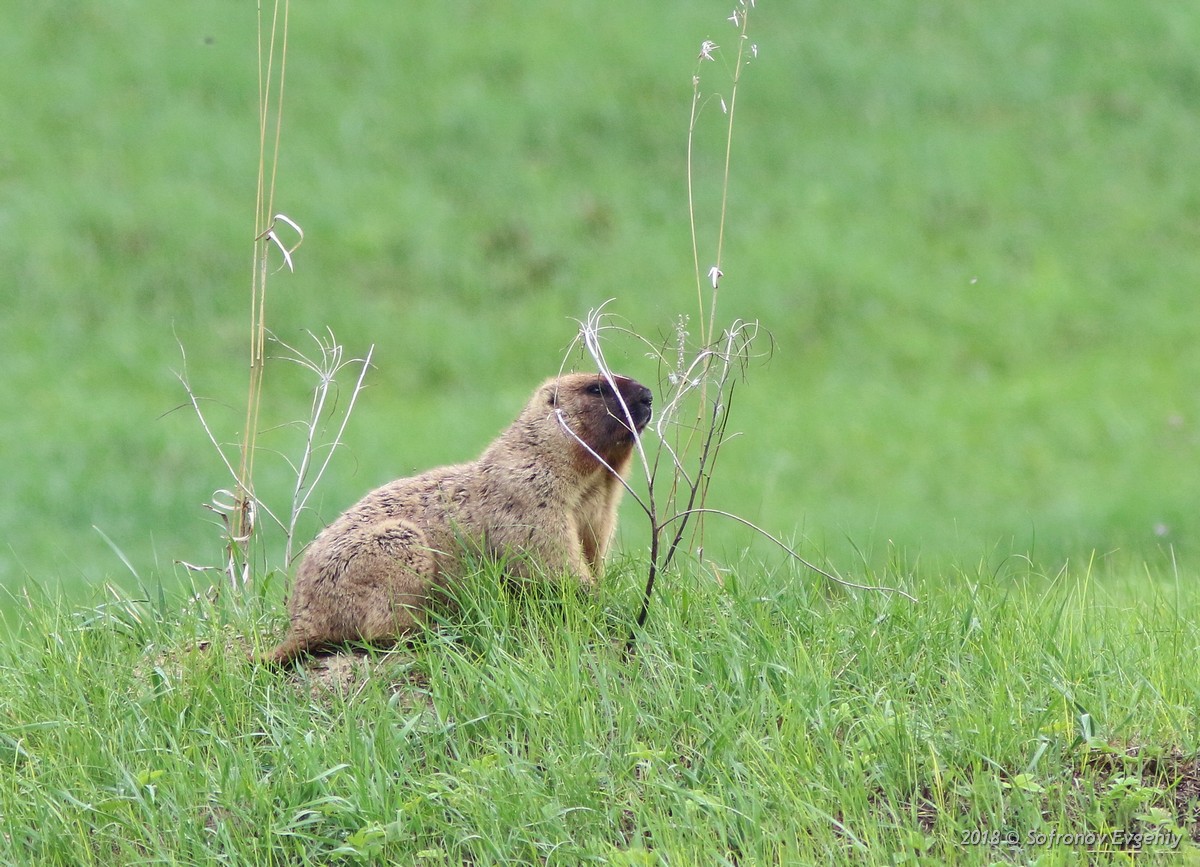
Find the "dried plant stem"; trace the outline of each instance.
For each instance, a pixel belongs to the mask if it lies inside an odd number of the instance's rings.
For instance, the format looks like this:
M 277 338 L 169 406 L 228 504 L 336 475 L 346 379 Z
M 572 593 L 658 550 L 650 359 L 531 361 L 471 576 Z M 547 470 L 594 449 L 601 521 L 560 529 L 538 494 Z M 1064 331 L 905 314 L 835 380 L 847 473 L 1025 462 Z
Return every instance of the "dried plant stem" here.
M 237 479 L 236 504 L 233 529 L 235 537 L 249 537 L 253 532 L 253 466 L 256 452 L 265 362 L 266 327 L 265 320 L 269 246 L 264 242 L 273 209 L 282 126 L 284 85 L 286 70 L 289 0 L 275 0 L 268 35 L 263 32 L 263 11 L 260 2 L 258 22 L 259 157 L 256 196 L 250 328 L 250 371 L 245 422 L 241 442 L 241 456 Z M 274 133 L 268 182 L 268 140 L 273 120 Z M 278 73 L 275 60 L 277 48 L 279 56 Z
M 731 512 L 710 508 L 685 510 L 667 519 L 666 523 L 683 519 L 690 513 L 703 512 L 720 516 L 741 524 L 753 530 L 761 536 L 774 544 L 803 566 L 831 581 L 850 589 L 880 592 L 899 595 L 912 602 L 918 602 L 915 597 L 900 589 L 882 585 L 868 585 L 848 581 L 830 571 L 817 566 L 802 556 L 781 540 L 756 524 Z
M 343 361 L 343 349 L 330 330 L 328 344 L 313 335 L 321 354 L 321 362 L 312 362 L 298 351 L 286 346 L 294 354 L 288 359 L 309 369 L 317 376 L 318 384 L 314 391 L 309 419 L 304 423 L 305 441 L 299 465 L 292 465 L 296 477 L 292 495 L 290 515 L 286 530 L 285 563 L 290 564 L 293 558 L 297 521 L 306 508 L 312 493 L 323 477 L 342 438 L 364 384 L 374 350 L 373 344 L 363 359 Z M 332 441 L 326 447 L 317 442 L 318 436 L 325 427 L 326 409 L 336 384 L 336 377 L 346 365 L 356 363 L 362 365 Z M 324 455 L 319 467 L 313 472 L 314 459 L 323 447 Z
M 705 62 L 714 60 L 713 52 L 720 47 L 708 40 L 702 44 L 693 80 L 693 89 L 688 130 L 686 166 L 688 206 L 697 297 L 699 335 L 703 346 L 713 346 L 717 338 L 716 320 L 728 211 L 733 136 L 738 89 L 742 73 L 747 62 L 748 24 L 754 0 L 739 0 L 731 19 L 738 28 L 737 51 L 731 75 L 731 89 L 728 103 L 718 96 L 726 119 L 723 167 L 721 179 L 721 193 L 714 262 L 707 272 L 710 292 L 706 306 L 697 231 L 694 192 L 693 154 L 696 125 L 702 102 L 700 68 Z M 685 441 L 676 440 L 676 451 L 683 454 L 692 448 L 692 435 L 703 425 L 703 408 L 706 403 L 709 378 L 705 367 L 699 376 L 700 390 L 695 426 L 688 431 Z M 702 551 L 704 534 L 704 513 L 700 513 L 695 534 Z M 707 500 L 708 480 L 704 479 L 698 494 L 700 506 Z M 703 354 L 697 358 L 707 364 L 712 358 Z
M 238 440 L 240 455 L 236 468 L 212 430 L 189 383 L 185 372 L 180 377 L 196 415 L 231 477 L 233 490 L 217 490 L 206 507 L 220 518 L 227 547 L 224 571 L 235 589 L 249 581 L 253 565 L 270 560 L 258 540 L 256 522 L 261 511 L 285 533 L 284 569 L 290 563 L 299 519 L 339 445 L 364 383 L 374 346 L 363 359 L 344 361 L 344 350 L 330 330 L 326 339 L 312 335 L 319 349 L 314 359 L 270 336 L 266 324 L 266 296 L 272 245 L 282 254 L 284 267 L 295 268 L 292 255 L 304 238 L 298 223 L 274 210 L 281 140 L 288 40 L 289 0 L 275 0 L 269 12 L 258 3 L 258 70 L 259 144 L 250 309 L 250 371 L 243 429 Z M 295 475 L 288 515 L 283 521 L 267 508 L 254 490 L 254 462 L 260 448 L 260 414 L 269 338 L 287 350 L 282 359 L 301 365 L 317 377 L 308 420 L 296 423 L 305 431 L 302 450 L 296 463 L 286 459 Z M 337 376 L 347 364 L 362 364 L 345 407 L 337 410 Z M 284 244 L 275 228 L 282 223 L 298 237 L 291 245 Z M 318 442 L 334 426 L 337 430 L 330 442 Z M 184 564 L 189 569 L 205 571 L 211 568 Z
M 739 81 L 744 67 L 743 59 L 748 36 L 749 6 L 743 3 L 740 13 L 735 12 L 735 17 L 741 21 L 727 114 L 726 135 L 722 184 L 716 252 L 712 281 L 712 292 L 708 314 L 709 327 L 704 339 L 705 343 L 711 345 L 715 338 L 714 329 L 723 254 L 728 201 L 733 133 Z
M 301 514 L 306 511 L 313 492 L 325 475 L 334 454 L 341 445 L 346 428 L 362 391 L 374 348 L 370 348 L 365 357 L 345 360 L 343 347 L 327 328 L 327 339 L 312 335 L 319 352 L 314 358 L 272 337 L 273 342 L 287 350 L 282 359 L 299 365 L 312 373 L 316 380 L 308 419 L 294 423 L 304 431 L 304 440 L 298 461 L 293 462 L 285 457 L 295 476 L 287 518 L 278 517 L 257 495 L 248 495 L 238 484 L 238 473 L 212 429 L 187 378 L 185 353 L 184 372 L 177 374 L 196 416 L 234 483 L 235 491 L 219 489 L 205 507 L 219 517 L 227 544 L 226 563 L 219 569 L 226 574 L 235 590 L 249 582 L 252 539 L 258 514 L 264 515 L 285 534 L 284 568 L 292 561 L 296 538 L 296 529 Z M 348 366 L 359 365 L 353 387 L 343 407 L 337 407 L 338 387 L 337 376 Z M 238 518 L 246 513 L 250 533 L 238 533 Z M 209 571 L 209 567 L 183 564 L 194 571 Z M 325 436 L 334 430 L 331 439 Z
M 653 510 L 651 514 L 651 562 L 635 625 L 631 630 L 626 642 L 626 652 L 631 654 L 635 651 L 637 631 L 643 628 L 647 619 L 655 582 L 659 570 L 668 568 L 682 542 L 690 515 L 705 511 L 694 509 L 698 493 L 707 488 L 707 479 L 711 477 L 710 459 L 715 459 L 724 431 L 728 416 L 719 403 L 713 406 L 713 415 L 705 440 L 694 479 L 689 486 L 689 497 L 687 507 L 661 523 L 656 522 Z M 677 530 L 660 561 L 659 548 L 662 531 L 672 522 L 678 523 Z M 648 480 L 648 485 L 653 491 L 653 477 Z M 676 483 L 680 475 L 677 471 L 672 477 Z
M 698 74 L 693 76 L 693 91 L 688 129 L 686 152 L 686 180 L 689 220 L 697 297 L 697 305 L 700 333 L 707 334 L 707 326 L 705 320 L 705 309 L 696 222 L 696 213 L 694 197 L 694 185 L 693 154 L 696 122 L 701 101 L 700 86 L 700 78 Z
M 645 627 L 657 578 L 670 567 L 688 536 L 690 526 L 709 515 L 725 517 L 752 529 L 807 568 L 847 588 L 895 593 L 913 601 L 913 597 L 901 590 L 852 582 L 809 562 L 775 536 L 749 521 L 727 511 L 705 507 L 703 502 L 723 444 L 728 441 L 726 430 L 738 377 L 752 358 L 752 346 L 759 333 L 758 322 L 736 322 L 725 331 L 718 342 L 700 348 L 690 360 L 680 355 L 672 366 L 668 360 L 669 346 L 650 353 L 671 370 L 660 393 L 664 399 L 652 422 L 634 442 L 646 486 L 645 496 L 639 496 L 625 480 L 621 481 L 650 523 L 650 554 L 646 580 L 636 616 L 625 644 L 626 653 L 635 653 L 638 633 Z M 616 327 L 605 325 L 603 313 L 594 310 L 581 324 L 577 340 L 601 374 L 611 381 L 613 373 L 604 355 L 602 335 Z M 684 425 L 680 420 L 690 415 L 690 401 L 700 399 L 696 412 L 700 424 Z M 564 423 L 564 428 L 599 460 L 604 461 Z M 632 429 L 631 411 L 622 401 L 621 412 Z M 616 329 L 650 346 L 647 340 L 625 329 Z M 678 448 L 681 436 L 698 449 Z M 653 455 L 648 454 L 647 440 L 652 443 Z

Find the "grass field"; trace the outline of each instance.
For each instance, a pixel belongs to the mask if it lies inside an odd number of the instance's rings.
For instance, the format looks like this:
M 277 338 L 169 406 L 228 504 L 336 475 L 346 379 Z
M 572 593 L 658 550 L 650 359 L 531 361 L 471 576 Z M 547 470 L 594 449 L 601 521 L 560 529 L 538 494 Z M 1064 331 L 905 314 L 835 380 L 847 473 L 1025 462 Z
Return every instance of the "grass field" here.
M 544 607 L 468 589 L 465 618 L 345 690 L 320 693 L 243 665 L 239 650 L 279 632 L 284 576 L 264 574 L 248 600 L 189 603 L 198 582 L 175 562 L 219 563 L 221 535 L 202 505 L 229 482 L 175 375 L 184 369 L 220 439 L 236 443 L 244 415 L 257 154 L 255 12 L 250 6 L 40 3 L 35 10 L 0 0 L 18 26 L 0 30 L 0 342 L 4 496 L 0 505 L 0 610 L 11 634 L 0 647 L 1 844 L 9 861 L 142 860 L 282 863 L 422 854 L 425 861 L 774 862 L 809 860 L 1084 861 L 1078 846 L 955 846 L 961 834 L 1195 827 L 1196 585 L 1200 552 L 1200 358 L 1192 315 L 1200 224 L 1200 14 L 1184 5 L 1138 9 L 1110 0 L 907 7 L 761 2 L 750 26 L 758 51 L 738 91 L 718 322 L 760 319 L 775 351 L 740 384 L 710 503 L 748 518 L 851 577 L 908 587 L 920 601 L 835 593 L 738 526 L 711 522 L 706 557 L 727 563 L 723 588 L 696 564 L 664 578 L 637 661 L 609 652 L 635 605 L 646 536 L 635 511 L 625 513 L 623 569 L 597 602 Z M 300 529 L 305 539 L 368 488 L 403 473 L 476 455 L 563 358 L 580 318 L 601 304 L 641 334 L 668 341 L 679 315 L 697 317 L 684 168 L 693 73 L 707 95 L 694 145 L 702 268 L 714 259 L 733 30 L 721 4 L 459 3 L 442 16 L 384 3 L 292 9 L 277 208 L 305 227 L 295 270 L 270 277 L 267 326 L 292 346 L 331 327 L 353 357 L 376 351 L 345 442 Z M 273 507 L 284 501 L 314 383 L 278 358 L 268 364 L 257 491 Z M 615 368 L 652 383 L 659 373 L 633 341 L 613 340 Z M 702 39 L 718 43 L 717 62 L 696 64 Z
M 754 14 L 761 56 L 747 70 L 737 111 L 720 321 L 758 317 L 777 342 L 771 363 L 751 370 L 731 423 L 747 435 L 727 452 L 721 500 L 737 513 L 846 557 L 846 540 L 879 556 L 889 541 L 923 558 L 972 561 L 987 550 L 1032 552 L 1047 563 L 1120 548 L 1136 558 L 1171 545 L 1189 569 L 1195 534 L 1198 366 L 1189 309 L 1197 274 L 1197 74 L 1190 51 L 1200 18 L 1183 9 L 1156 9 L 1130 23 L 1117 3 L 1015 4 L 983 14 L 946 4 L 861 14 L 814 4 L 766 4 Z M 379 480 L 474 454 L 512 417 L 534 383 L 558 366 L 577 319 L 602 303 L 647 336 L 668 335 L 678 314 L 696 314 L 684 180 L 686 128 L 698 42 L 734 36 L 721 7 L 672 3 L 560 9 L 527 4 L 468 5 L 462 28 L 379 3 L 353 15 L 311 9 L 293 15 L 277 207 L 306 228 L 296 273 L 271 280 L 268 326 L 290 344 L 330 325 L 354 355 L 376 344 L 376 367 L 313 528 Z M 136 3 L 116 2 L 72 16 L 50 3 L 1 38 L 6 53 L 0 270 L 4 275 L 2 452 L 8 456 L 0 582 L 60 582 L 68 592 L 127 572 L 92 526 L 100 526 L 143 575 L 171 575 L 173 559 L 213 560 L 218 543 L 199 504 L 228 482 L 190 412 L 178 412 L 182 342 L 193 381 L 225 440 L 237 440 L 245 391 L 256 147 L 254 13 L 184 7 L 145 17 Z M 712 258 L 724 116 L 708 102 L 697 141 L 697 209 L 705 262 Z M 305 415 L 310 384 L 278 364 L 268 370 L 267 420 L 281 424 Z M 703 66 L 703 92 L 728 91 L 722 62 Z M 633 349 L 619 366 L 646 380 L 656 371 Z M 264 497 L 284 465 L 261 458 Z M 284 433 L 266 447 L 295 452 Z
M 628 659 L 612 646 L 625 638 L 635 581 L 626 573 L 601 599 L 512 599 L 485 573 L 460 597 L 461 611 L 414 647 L 332 672 L 317 669 L 295 678 L 248 665 L 244 652 L 269 640 L 278 616 L 257 597 L 237 606 L 197 604 L 189 608 L 118 602 L 69 618 L 41 599 L 30 607 L 37 629 L 0 650 L 0 687 L 5 699 L 0 855 L 6 863 L 499 864 L 1132 863 L 1197 864 L 1196 850 L 1177 841 L 1195 836 L 1200 764 L 1181 745 L 1195 745 L 1197 674 L 1177 663 L 1199 640 L 1195 589 L 1154 581 L 1115 590 L 1083 571 L 1046 578 L 1016 563 L 1000 573 L 939 575 L 935 587 L 907 582 L 923 601 L 824 594 L 796 572 L 753 570 L 750 580 L 678 580 Z

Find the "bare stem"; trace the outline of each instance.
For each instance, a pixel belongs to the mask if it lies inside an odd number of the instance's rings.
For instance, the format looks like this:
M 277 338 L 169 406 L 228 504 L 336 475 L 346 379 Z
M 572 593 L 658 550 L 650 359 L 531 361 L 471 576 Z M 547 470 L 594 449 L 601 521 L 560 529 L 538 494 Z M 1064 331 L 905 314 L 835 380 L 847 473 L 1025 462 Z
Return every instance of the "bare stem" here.
M 626 654 L 631 656 L 636 651 L 636 635 L 644 626 L 647 620 L 650 601 L 659 569 L 658 565 L 660 533 L 653 533 L 651 539 L 650 565 L 648 570 L 647 581 L 642 598 L 642 603 L 636 619 L 636 626 L 632 629 L 626 641 L 625 650 Z
M 715 261 L 707 273 L 711 287 L 707 308 L 704 299 L 693 190 L 693 148 L 698 111 L 701 104 L 699 68 L 706 62 L 714 59 L 713 54 L 719 46 L 707 39 L 702 45 L 693 80 L 693 93 L 687 140 L 687 179 L 689 222 L 691 229 L 694 267 L 697 287 L 699 333 L 702 346 L 712 347 L 716 340 L 716 315 L 722 271 L 724 244 L 727 222 L 733 135 L 739 82 L 747 60 L 746 51 L 750 11 L 754 6 L 753 0 L 739 0 L 731 19 L 738 28 L 737 51 L 732 73 L 731 95 L 727 105 L 722 97 L 720 103 L 726 117 L 724 160 L 721 182 L 721 201 L 718 218 Z M 696 359 L 703 365 L 699 380 L 700 398 L 697 408 L 696 427 L 701 427 L 709 383 L 708 366 L 713 359 L 703 353 Z M 685 442 L 677 442 L 677 451 L 681 453 L 691 450 L 693 432 L 688 434 Z M 704 517 L 701 513 L 695 535 L 703 547 Z M 698 495 L 701 506 L 707 500 L 708 482 L 702 481 Z
M 336 450 L 340 445 L 347 425 L 363 386 L 374 349 L 371 345 L 365 358 L 343 362 L 343 348 L 330 330 L 328 344 L 314 336 L 321 355 L 320 361 L 310 360 L 297 350 L 282 344 L 294 354 L 290 359 L 312 371 L 317 376 L 309 418 L 304 424 L 305 440 L 299 465 L 294 467 L 296 477 L 293 489 L 289 521 L 286 528 L 285 565 L 292 561 L 297 525 L 300 515 L 306 510 L 308 501 L 324 475 Z M 359 372 L 345 409 L 341 411 L 337 430 L 329 443 L 318 444 L 317 439 L 326 427 L 326 404 L 336 388 L 336 377 L 346 365 L 360 364 Z M 320 449 L 324 451 L 323 461 L 313 474 L 312 466 Z
M 704 334 L 706 330 L 702 279 L 696 223 L 696 216 L 694 200 L 693 148 L 698 109 L 700 103 L 699 74 L 693 76 L 693 91 L 688 129 L 686 153 L 686 177 L 689 221 L 695 276 L 700 333 Z
M 234 529 L 235 535 L 249 538 L 253 533 L 253 472 L 257 443 L 265 362 L 266 329 L 265 324 L 266 292 L 269 247 L 263 240 L 273 208 L 282 126 L 284 85 L 286 69 L 289 0 L 282 0 L 282 21 L 280 20 L 281 2 L 277 0 L 273 6 L 269 35 L 264 35 L 262 7 L 260 2 L 258 21 L 260 147 L 257 178 L 251 296 L 250 339 L 250 370 L 245 421 L 241 443 L 241 459 L 237 477 L 238 498 Z M 270 164 L 269 183 L 267 177 L 267 144 L 272 112 L 274 110 L 274 138 Z M 278 76 L 275 61 L 278 41 Z
M 744 67 L 743 59 L 747 38 L 747 29 L 751 4 L 742 4 L 740 14 L 735 11 L 735 16 L 740 19 L 740 28 L 735 62 L 727 114 L 726 137 L 722 183 L 722 194 L 719 218 L 717 246 L 712 283 L 712 292 L 709 310 L 709 328 L 704 341 L 710 345 L 714 339 L 714 329 L 725 234 L 734 124 L 739 81 Z
M 690 514 L 702 512 L 721 516 L 742 524 L 750 528 L 788 554 L 803 566 L 832 581 L 847 588 L 887 593 L 899 595 L 915 603 L 919 600 L 901 589 L 886 586 L 866 585 L 848 581 L 811 563 L 782 541 L 764 529 L 750 521 L 735 514 L 723 510 L 708 508 L 697 508 L 682 511 L 665 520 L 664 525 L 684 519 Z

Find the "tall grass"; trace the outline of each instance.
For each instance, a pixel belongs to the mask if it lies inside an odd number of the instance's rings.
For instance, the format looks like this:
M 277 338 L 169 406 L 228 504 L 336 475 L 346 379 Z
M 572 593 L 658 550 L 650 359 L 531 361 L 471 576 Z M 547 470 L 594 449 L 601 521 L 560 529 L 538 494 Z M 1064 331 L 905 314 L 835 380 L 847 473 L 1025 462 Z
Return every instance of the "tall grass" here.
M 303 239 L 303 229 L 287 215 L 275 212 L 276 178 L 282 140 L 284 86 L 287 69 L 289 1 L 276 0 L 271 10 L 258 9 L 258 58 L 259 142 L 256 192 L 254 250 L 250 297 L 249 376 L 244 423 L 238 441 L 236 461 L 230 458 L 205 414 L 185 369 L 179 378 L 200 423 L 230 477 L 231 488 L 218 490 L 206 507 L 217 516 L 224 533 L 225 564 L 216 567 L 180 562 L 190 572 L 222 571 L 234 590 L 246 587 L 254 577 L 275 569 L 286 573 L 300 544 L 297 527 L 342 440 L 364 382 L 374 349 L 373 345 L 363 358 L 345 359 L 345 350 L 328 327 L 327 338 L 310 332 L 316 351 L 304 351 L 272 336 L 267 326 L 267 290 L 275 250 L 282 259 L 282 267 L 295 271 L 294 256 Z M 294 479 L 290 497 L 261 497 L 256 491 L 254 468 L 258 454 L 267 352 L 270 345 L 279 346 L 280 358 L 309 373 L 315 381 L 308 418 L 292 423 L 303 431 L 295 455 L 281 454 Z M 351 366 L 359 367 L 353 386 L 341 402 L 338 377 Z M 282 534 L 282 557 L 269 551 L 273 535 L 259 523 L 268 518 Z
M 707 38 L 701 43 L 692 80 L 692 96 L 686 136 L 686 173 L 687 207 L 697 302 L 698 339 L 692 340 L 686 315 L 678 315 L 670 342 L 660 345 L 626 328 L 611 325 L 602 305 L 581 321 L 576 343 L 611 384 L 614 372 L 605 355 L 604 343 L 611 333 L 632 341 L 658 368 L 658 397 L 654 421 L 636 441 L 636 465 L 645 488 L 644 496 L 625 485 L 647 520 L 649 543 L 646 585 L 635 621 L 638 630 L 646 623 L 656 580 L 674 563 L 677 553 L 686 552 L 704 564 L 704 525 L 709 516 L 719 516 L 772 542 L 805 567 L 832 582 L 862 590 L 896 592 L 915 602 L 904 592 L 847 581 L 832 570 L 813 565 L 766 530 L 728 510 L 707 507 L 708 494 L 722 447 L 737 434 L 727 430 L 735 388 L 752 363 L 764 356 L 754 348 L 762 334 L 759 323 L 735 320 L 717 334 L 716 323 L 729 205 L 735 115 L 739 87 L 745 68 L 758 57 L 759 45 L 750 41 L 749 26 L 754 0 L 739 0 L 729 20 L 737 30 L 732 64 L 726 64 L 728 94 L 703 91 L 701 72 L 707 64 L 726 60 L 719 44 Z M 713 237 L 703 244 L 698 229 L 695 158 L 698 128 L 705 105 L 714 112 L 719 105 L 724 125 L 722 167 L 714 182 L 719 192 Z M 706 564 L 717 581 L 721 580 L 721 567 L 711 562 Z M 710 253 L 712 266 L 702 269 L 702 256 Z M 630 428 L 634 427 L 629 407 L 622 407 Z M 625 646 L 633 651 L 636 635 L 631 633 Z
M 720 93 L 705 99 L 701 89 L 701 67 L 715 61 L 720 46 L 707 38 L 701 43 L 692 80 L 692 98 L 686 138 L 686 173 L 687 207 L 697 299 L 698 341 L 690 340 L 686 315 L 679 314 L 670 343 L 660 347 L 638 334 L 607 325 L 602 305 L 582 320 L 576 342 L 610 384 L 615 373 L 606 358 L 603 343 L 609 331 L 623 332 L 648 349 L 647 356 L 656 362 L 658 378 L 657 403 L 653 424 L 647 429 L 655 439 L 648 453 L 643 437 L 636 438 L 636 464 L 646 488 L 643 497 L 626 484 L 649 524 L 649 547 L 646 586 L 636 620 L 638 629 L 645 625 L 656 580 L 671 565 L 682 546 L 703 558 L 703 522 L 709 511 L 705 506 L 710 482 L 725 438 L 735 377 L 744 370 L 754 356 L 753 345 L 760 331 L 757 323 L 736 322 L 718 338 L 715 329 L 728 204 L 736 96 L 747 55 L 749 16 L 755 4 L 740 0 L 731 18 L 739 32 L 730 79 L 728 104 Z M 725 118 L 724 155 L 715 236 L 710 245 L 714 264 L 702 275 L 693 154 L 702 107 L 709 100 L 720 105 Z M 623 407 L 630 428 L 634 427 L 629 407 Z M 636 636 L 631 633 L 626 646 L 632 652 Z M 703 281 L 710 283 L 710 293 L 706 297 Z M 666 478 L 660 482 L 659 469 L 665 470 Z M 750 46 L 750 53 L 757 55 L 757 46 Z
M 1016 561 L 1003 569 L 924 575 L 902 568 L 883 577 L 921 595 L 921 606 L 880 595 L 826 595 L 790 565 L 737 564 L 722 585 L 684 569 L 644 631 L 634 660 L 612 642 L 627 632 L 641 577 L 630 569 L 598 598 L 513 596 L 488 574 L 463 585 L 457 613 L 406 650 L 376 656 L 350 677 L 288 680 L 247 663 L 244 638 L 278 619 L 253 588 L 244 604 L 197 602 L 189 609 L 117 599 L 74 616 L 50 599 L 31 599 L 25 612 L 36 628 L 0 649 L 0 757 L 0 861 L 44 864 L 171 863 L 603 863 L 1030 863 L 1126 863 L 1127 855 L 1103 845 L 1118 831 L 1158 834 L 1140 863 L 1169 863 L 1168 834 L 1195 837 L 1197 674 L 1178 665 L 1180 651 L 1197 645 L 1198 601 L 1192 588 L 1134 581 L 1121 593 L 1103 589 L 1122 577 L 1073 570 L 1047 577 Z M 1100 843 L 1062 843 L 1062 835 L 1087 833 Z
M 253 472 L 262 395 L 267 327 L 266 322 L 266 301 L 271 247 L 269 240 L 284 253 L 288 267 L 292 268 L 291 249 L 280 241 L 275 229 L 277 221 L 274 209 L 277 171 L 283 126 L 283 101 L 287 59 L 289 2 L 276 0 L 271 11 L 269 27 L 264 34 L 265 9 L 260 6 L 258 14 L 258 45 L 259 153 L 256 190 L 254 246 L 251 286 L 250 321 L 250 374 L 245 423 L 242 435 L 231 531 L 231 537 L 244 543 L 250 540 L 254 531 L 254 513 Z M 288 226 L 295 228 L 295 223 L 287 219 Z

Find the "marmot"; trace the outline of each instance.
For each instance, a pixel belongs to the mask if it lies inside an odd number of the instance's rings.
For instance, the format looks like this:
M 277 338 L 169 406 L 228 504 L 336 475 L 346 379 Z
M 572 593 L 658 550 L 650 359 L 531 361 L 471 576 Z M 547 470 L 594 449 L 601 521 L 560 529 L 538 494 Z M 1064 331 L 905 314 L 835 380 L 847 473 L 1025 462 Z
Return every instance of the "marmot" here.
M 575 373 L 551 378 L 539 387 L 517 419 L 474 462 L 445 467 L 391 482 L 369 493 L 317 536 L 298 568 L 289 602 L 290 630 L 281 644 L 264 657 L 267 662 L 283 665 L 308 652 L 351 641 L 379 641 L 397 638 L 416 629 L 423 621 L 433 588 L 445 586 L 462 572 L 466 554 L 500 558 L 509 572 L 525 579 L 541 572 L 552 578 L 568 575 L 589 586 L 597 579 L 615 526 L 617 505 L 623 491 L 622 479 L 631 462 L 635 438 L 651 418 L 652 392 L 627 377 Z

